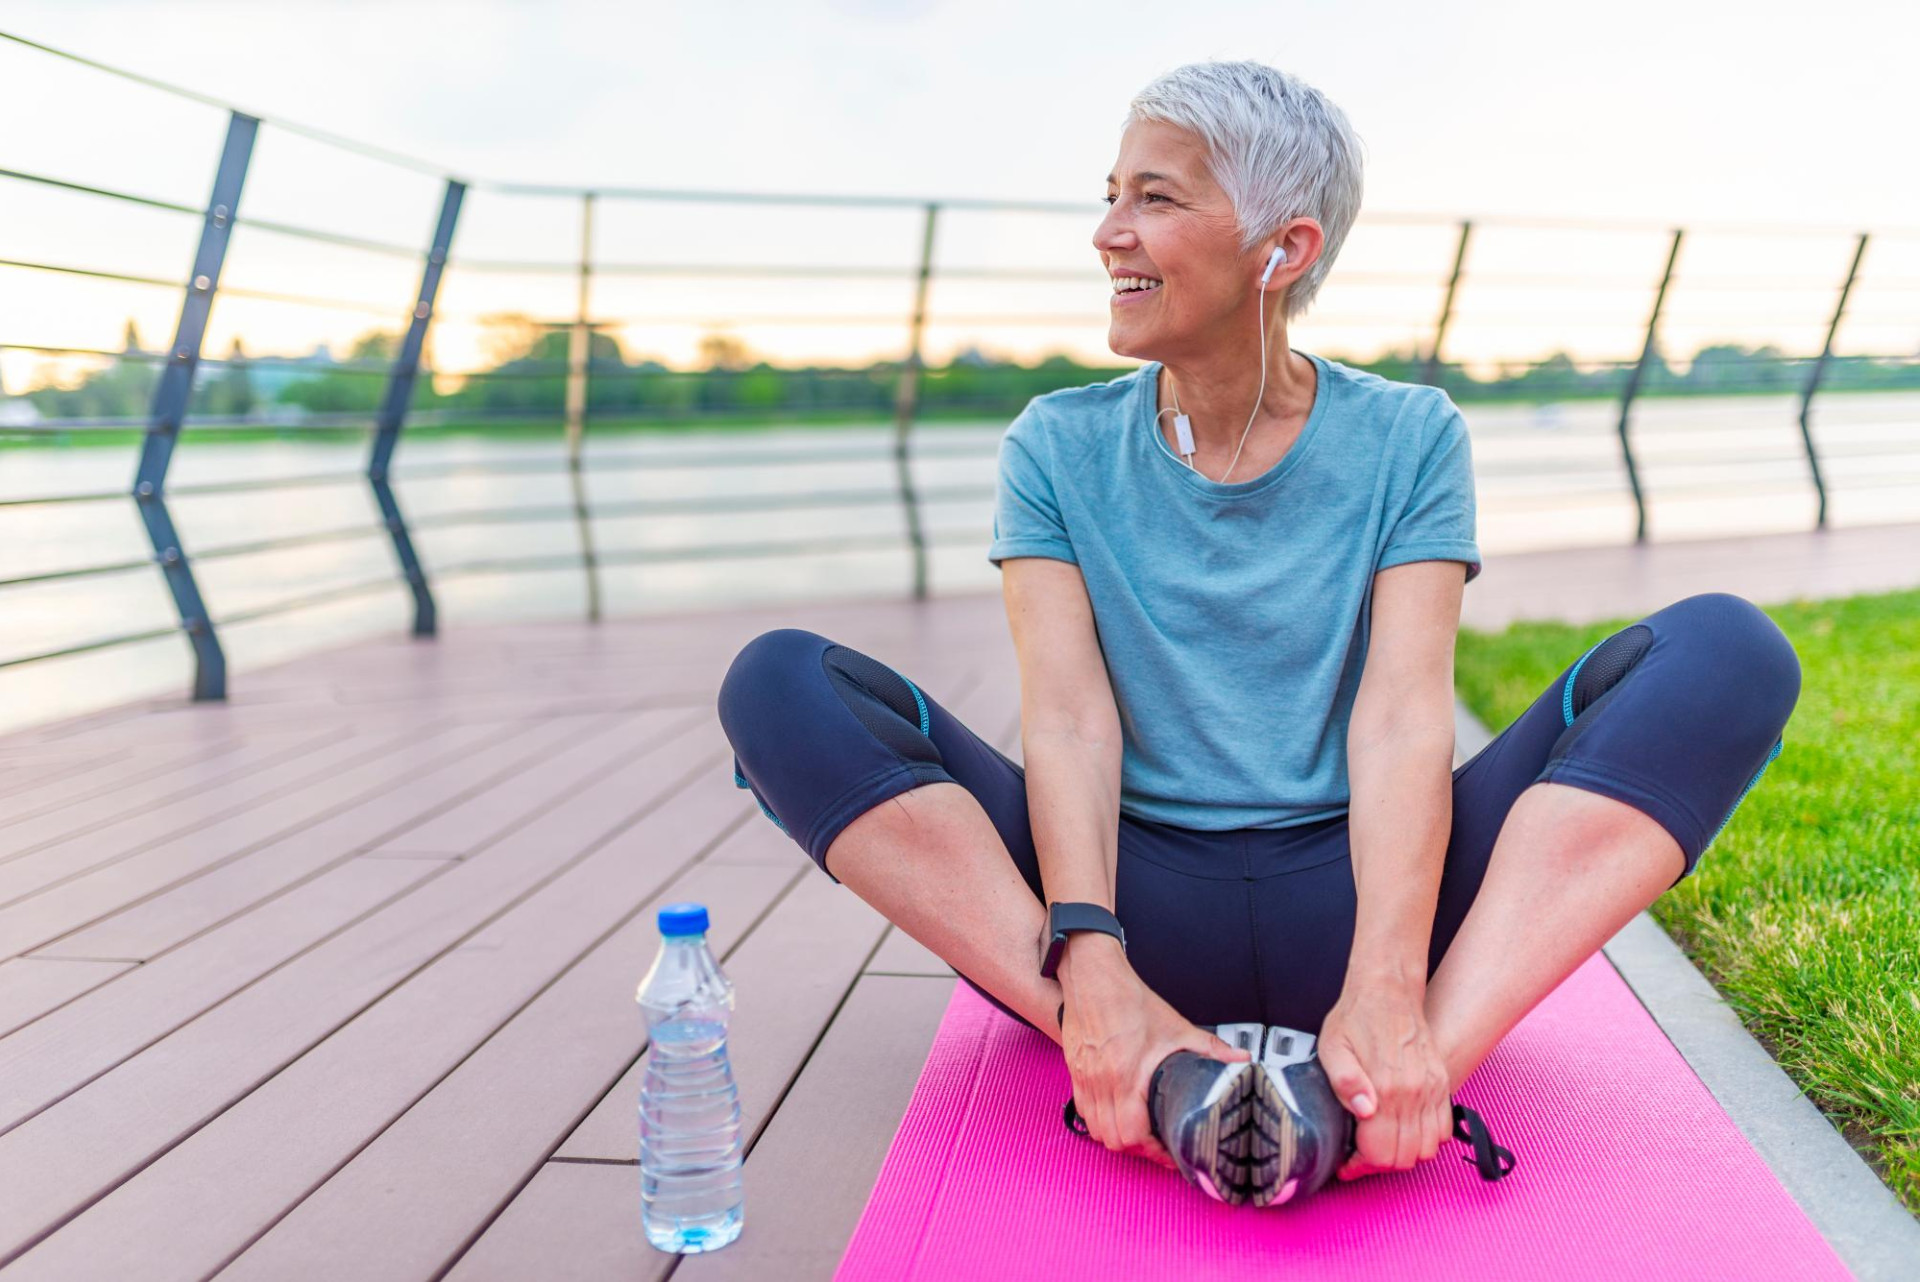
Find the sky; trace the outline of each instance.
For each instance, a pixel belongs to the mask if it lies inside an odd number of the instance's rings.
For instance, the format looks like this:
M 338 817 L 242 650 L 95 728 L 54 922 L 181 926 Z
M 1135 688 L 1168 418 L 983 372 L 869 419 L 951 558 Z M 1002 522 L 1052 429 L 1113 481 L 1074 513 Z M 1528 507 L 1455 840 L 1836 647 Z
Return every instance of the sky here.
M 1842 349 L 1913 353 L 1920 341 L 1920 167 L 1910 163 L 1920 105 L 1920 5 L 1836 0 L 1821 5 L 1628 0 L 1612 3 L 1060 3 L 1053 0 L 735 0 L 716 4 L 547 1 L 0 0 L 0 29 L 282 117 L 425 158 L 461 177 L 555 184 L 1084 202 L 1085 215 L 943 215 L 937 259 L 944 264 L 1086 270 L 1085 283 L 937 282 L 927 346 L 932 360 L 973 342 L 1009 354 L 1103 355 L 1108 288 L 1090 241 L 1128 98 L 1164 70 L 1205 58 L 1255 58 L 1295 73 L 1342 106 L 1366 147 L 1366 198 L 1361 221 L 1300 334 L 1323 352 L 1385 346 L 1429 331 L 1462 216 L 1481 218 L 1448 354 L 1484 360 L 1566 347 L 1598 356 L 1634 354 L 1673 225 L 1691 227 L 1671 314 L 1674 347 L 1720 337 L 1816 352 L 1857 230 L 1876 230 Z M 225 118 L 15 46 L 0 45 L 0 113 L 0 166 L 203 205 Z M 681 363 L 718 323 L 776 361 L 898 354 L 910 282 L 605 277 L 594 286 L 593 314 L 613 321 L 629 351 Z M 917 212 L 600 202 L 594 252 L 604 262 L 912 264 L 920 237 Z M 223 283 L 352 302 L 334 310 L 222 299 L 208 346 L 301 352 L 404 317 L 418 264 L 311 247 L 241 229 Z M 408 244 L 425 240 L 440 191 L 436 178 L 346 157 L 270 128 L 262 134 L 241 212 Z M 183 278 L 198 223 L 0 182 L 0 257 Z M 158 346 L 178 313 L 178 293 L 0 267 L 0 342 L 117 348 L 127 318 Z M 454 270 L 442 300 L 435 359 L 446 370 L 487 359 L 490 313 L 571 316 L 577 284 L 566 271 L 514 275 Z M 566 264 L 579 256 L 578 202 L 474 192 L 454 254 Z M 7 391 L 47 372 L 44 357 L 0 354 Z M 1624 220 L 1611 231 L 1500 226 L 1524 218 Z M 1576 276 L 1566 288 L 1493 284 L 1501 274 Z M 1358 284 L 1368 272 L 1422 277 L 1409 287 Z M 1019 326 L 968 317 L 1031 316 Z

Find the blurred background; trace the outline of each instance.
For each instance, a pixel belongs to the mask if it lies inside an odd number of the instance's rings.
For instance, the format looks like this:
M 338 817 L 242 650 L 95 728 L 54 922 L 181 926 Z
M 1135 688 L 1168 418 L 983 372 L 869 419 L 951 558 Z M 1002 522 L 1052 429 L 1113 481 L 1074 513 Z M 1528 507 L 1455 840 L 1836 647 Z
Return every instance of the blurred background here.
M 1399 379 L 1445 385 L 1473 429 L 1483 549 L 1498 552 L 1920 519 L 1920 174 L 1912 164 L 1914 8 L 1830 3 L 1815 22 L 1787 6 L 1615 5 L 882 3 L 167 3 L 15 0 L 0 15 L 0 724 L 14 726 L 179 688 L 214 694 L 230 674 L 362 634 L 511 618 L 637 614 L 798 597 L 996 591 L 986 557 L 998 436 L 1031 396 L 1132 369 L 1105 346 L 1109 286 L 1091 242 L 1128 97 L 1161 72 L 1197 58 L 1257 58 L 1297 74 L 1341 104 L 1367 146 L 1367 206 L 1292 345 Z

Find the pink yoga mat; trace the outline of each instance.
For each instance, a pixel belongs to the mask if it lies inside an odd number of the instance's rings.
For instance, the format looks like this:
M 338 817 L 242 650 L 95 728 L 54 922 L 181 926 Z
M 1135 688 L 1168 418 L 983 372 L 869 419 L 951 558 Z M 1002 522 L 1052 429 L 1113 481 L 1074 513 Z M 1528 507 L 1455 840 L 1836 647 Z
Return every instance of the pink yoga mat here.
M 1596 954 L 1511 1032 L 1455 1097 L 1484 1115 L 1498 1140 L 1517 1154 L 1515 1173 L 1498 1183 L 1482 1183 L 1455 1140 L 1413 1170 L 1335 1184 L 1296 1206 L 1223 1207 L 1157 1164 L 1117 1154 L 1064 1129 L 1060 1106 L 1072 1089 L 1063 1059 L 1052 1041 L 998 1012 L 963 983 L 957 985 L 910 1105 L 836 1275 L 836 1282 L 994 1278 L 1130 1282 L 1134 1279 L 1502 1279 L 1845 1279 L 1850 1274 L 1603 957 Z

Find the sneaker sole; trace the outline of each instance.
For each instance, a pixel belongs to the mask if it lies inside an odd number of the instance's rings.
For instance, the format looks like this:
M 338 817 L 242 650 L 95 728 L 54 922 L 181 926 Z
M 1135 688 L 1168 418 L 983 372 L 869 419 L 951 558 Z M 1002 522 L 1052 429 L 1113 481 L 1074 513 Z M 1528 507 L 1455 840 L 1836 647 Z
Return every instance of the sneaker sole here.
M 1185 1138 L 1189 1163 L 1200 1186 L 1217 1200 L 1230 1205 L 1250 1204 L 1264 1206 L 1286 1201 L 1294 1193 L 1297 1181 L 1279 1185 L 1279 1172 L 1291 1170 L 1298 1144 L 1294 1120 L 1268 1072 L 1251 1062 L 1225 1083 L 1225 1089 L 1189 1120 Z

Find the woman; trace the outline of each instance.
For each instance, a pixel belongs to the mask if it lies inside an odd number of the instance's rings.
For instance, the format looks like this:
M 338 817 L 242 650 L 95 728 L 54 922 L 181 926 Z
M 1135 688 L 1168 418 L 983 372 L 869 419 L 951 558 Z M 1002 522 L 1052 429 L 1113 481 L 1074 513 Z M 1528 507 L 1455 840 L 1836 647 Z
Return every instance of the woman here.
M 1146 363 L 1120 379 L 1036 397 L 1004 434 L 993 545 L 1022 679 L 1023 769 L 980 740 L 902 673 L 815 633 L 782 628 L 753 639 L 734 660 L 718 699 L 739 782 L 827 871 L 948 962 L 999 1008 L 1061 1044 L 1087 1132 L 1110 1148 L 1172 1165 L 1147 1104 L 1156 1069 L 1179 1052 L 1230 1065 L 1250 1055 L 1203 1026 L 1255 1020 L 1317 1035 L 1317 1060 L 1350 1128 L 1339 1177 L 1413 1167 L 1449 1135 L 1449 1096 L 1528 1010 L 1694 864 L 1777 751 L 1800 685 L 1796 655 L 1774 624 L 1745 600 L 1716 593 L 1673 603 L 1583 654 L 1490 747 L 1453 770 L 1453 648 L 1465 584 L 1479 572 L 1468 431 L 1443 391 L 1393 382 L 1288 347 L 1288 325 L 1316 296 L 1361 204 L 1361 146 L 1340 110 L 1298 79 L 1255 62 L 1182 66 L 1132 101 L 1093 244 L 1113 281 L 1109 346 Z M 1044 974 L 1034 946 L 1056 903 L 1076 920 Z

